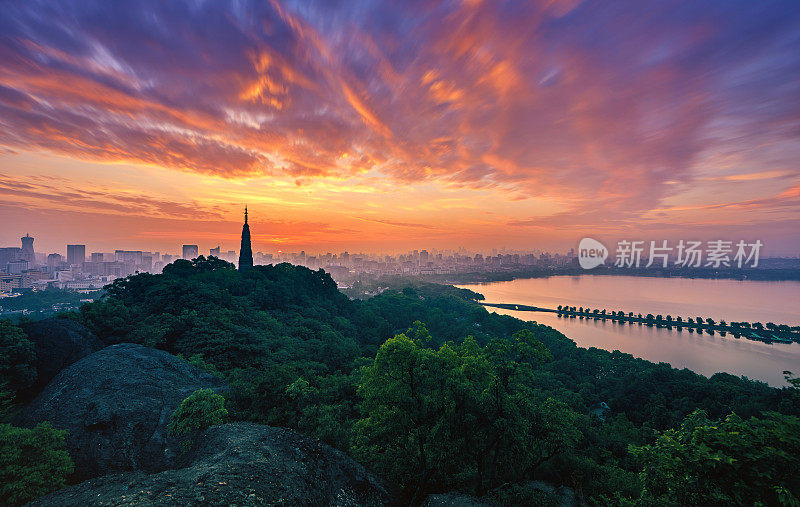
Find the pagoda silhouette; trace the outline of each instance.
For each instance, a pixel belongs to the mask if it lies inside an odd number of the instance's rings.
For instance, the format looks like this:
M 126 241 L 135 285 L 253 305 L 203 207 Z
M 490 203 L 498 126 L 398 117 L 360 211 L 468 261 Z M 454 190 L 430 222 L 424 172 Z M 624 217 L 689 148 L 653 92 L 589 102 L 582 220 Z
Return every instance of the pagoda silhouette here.
M 251 269 L 253 266 L 253 258 L 252 253 L 250 231 L 248 223 L 248 214 L 247 207 L 245 207 L 244 216 L 244 221 L 241 238 L 241 243 L 238 267 L 239 271 L 245 271 Z

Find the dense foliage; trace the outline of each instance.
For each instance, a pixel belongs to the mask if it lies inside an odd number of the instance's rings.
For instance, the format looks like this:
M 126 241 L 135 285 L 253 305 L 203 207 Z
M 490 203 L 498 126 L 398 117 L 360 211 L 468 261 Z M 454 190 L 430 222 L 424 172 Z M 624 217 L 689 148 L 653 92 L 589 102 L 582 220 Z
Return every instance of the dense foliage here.
M 83 322 L 106 344 L 133 341 L 169 351 L 214 374 L 223 376 L 233 388 L 225 404 L 231 418 L 291 427 L 317 437 L 345 451 L 399 485 L 407 502 L 429 493 L 456 490 L 512 503 L 548 501 L 547 493 L 527 486 L 533 480 L 571 488 L 591 503 L 666 502 L 695 504 L 718 501 L 718 492 L 706 483 L 684 498 L 658 488 L 660 463 L 673 462 L 684 452 L 702 459 L 693 449 L 675 450 L 667 442 L 678 440 L 698 409 L 710 421 L 728 421 L 751 428 L 753 447 L 722 446 L 717 450 L 747 469 L 740 480 L 765 502 L 791 502 L 800 497 L 796 483 L 778 475 L 793 463 L 788 457 L 775 469 L 766 470 L 745 455 L 759 442 L 768 442 L 780 453 L 794 452 L 793 444 L 780 437 L 785 428 L 796 428 L 800 407 L 795 388 L 779 389 L 722 373 L 708 378 L 664 364 L 655 364 L 618 352 L 581 348 L 552 328 L 491 313 L 473 302 L 481 295 L 449 286 L 428 284 L 392 288 L 363 301 L 345 297 L 326 273 L 280 263 L 240 272 L 222 260 L 201 257 L 193 261 L 175 261 L 160 275 L 142 274 L 115 281 L 100 301 L 85 305 L 71 317 Z M 671 472 L 684 481 L 704 482 L 703 464 L 699 462 Z M 731 472 L 720 469 L 717 479 L 720 490 L 735 502 L 742 498 L 730 480 Z M 201 405 L 215 413 L 221 402 L 207 399 Z
M 797 472 L 800 461 L 800 419 L 771 412 L 764 417 L 745 420 L 734 414 L 720 420 L 710 420 L 704 411 L 697 411 L 686 417 L 679 428 L 664 431 L 653 444 L 632 448 L 633 453 L 643 465 L 642 476 L 644 491 L 642 497 L 645 503 L 656 505 L 755 505 L 760 503 L 770 505 L 797 505 L 797 493 L 800 489 L 800 477 Z
M 7 424 L 0 424 L 0 505 L 20 505 L 65 485 L 67 476 L 73 472 L 73 462 L 64 447 L 66 431 L 54 429 L 49 423 L 45 422 L 31 429 L 17 428 Z
M 518 482 L 536 471 L 539 466 L 555 455 L 571 449 L 581 436 L 575 424 L 578 415 L 561 402 L 534 388 L 533 372 L 551 356 L 530 330 L 520 330 L 509 340 L 494 340 L 483 348 L 470 336 L 459 345 L 444 344 L 437 350 L 424 347 L 430 336 L 422 323 L 416 322 L 409 332 L 390 339 L 381 346 L 373 364 L 364 368 L 359 393 L 363 399 L 362 408 L 363 417 L 354 426 L 353 453 L 419 498 L 429 482 L 449 488 L 468 488 L 481 494 L 502 484 Z
M 26 389 L 33 385 L 37 377 L 36 369 L 31 365 L 35 357 L 33 345 L 27 338 L 22 329 L 7 320 L 0 320 L 0 422 L 6 422 L 13 415 L 13 406 L 17 393 Z

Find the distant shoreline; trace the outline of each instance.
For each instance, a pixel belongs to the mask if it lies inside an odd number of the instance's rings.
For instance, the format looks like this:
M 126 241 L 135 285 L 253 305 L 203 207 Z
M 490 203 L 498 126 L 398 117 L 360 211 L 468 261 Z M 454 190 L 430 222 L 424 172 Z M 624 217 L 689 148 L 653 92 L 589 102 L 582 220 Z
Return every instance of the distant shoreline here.
M 548 270 L 525 270 L 501 272 L 484 272 L 438 275 L 428 275 L 422 278 L 428 281 L 449 284 L 480 284 L 521 279 L 544 278 L 555 276 L 631 276 L 657 278 L 715 279 L 722 280 L 757 281 L 800 281 L 800 269 L 737 269 L 723 270 L 687 269 L 676 268 L 672 269 L 653 269 L 641 268 L 637 269 L 613 268 L 586 270 L 578 268 L 565 268 Z
M 555 277 L 596 276 L 616 277 L 669 278 L 719 280 L 783 282 L 800 282 L 800 269 L 783 268 L 733 270 L 716 271 L 701 269 L 679 269 L 663 270 L 647 269 L 601 268 L 590 270 L 571 268 L 526 269 L 497 272 L 475 272 L 419 275 L 420 274 L 390 275 L 358 274 L 355 280 L 339 281 L 340 290 L 352 298 L 362 299 L 374 296 L 389 287 L 427 283 L 452 286 L 469 285 L 484 285 L 497 282 Z

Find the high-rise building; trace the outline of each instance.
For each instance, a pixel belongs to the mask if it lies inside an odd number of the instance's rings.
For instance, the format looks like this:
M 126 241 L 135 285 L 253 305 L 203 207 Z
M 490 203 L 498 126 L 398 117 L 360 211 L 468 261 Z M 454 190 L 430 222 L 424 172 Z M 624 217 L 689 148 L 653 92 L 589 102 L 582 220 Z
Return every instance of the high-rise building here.
M 222 258 L 220 256 L 220 246 L 218 246 L 215 248 L 210 249 L 210 254 L 208 255 L 213 256 L 218 258 Z
M 423 266 L 427 265 L 429 258 L 429 252 L 426 250 L 422 250 L 419 255 L 420 265 Z
M 51 267 L 57 267 L 63 262 L 63 258 L 60 254 L 56 253 L 52 253 L 48 255 L 47 260 L 47 265 Z
M 248 223 L 248 217 L 247 206 L 244 213 L 244 221 L 241 238 L 241 243 L 238 268 L 241 272 L 247 270 L 253 267 L 253 259 L 251 245 L 250 229 Z
M 9 274 L 20 274 L 28 269 L 29 265 L 28 261 L 23 259 L 19 259 L 11 261 L 7 264 Z
M 93 252 L 95 253 L 91 253 L 91 262 L 94 263 L 102 263 L 104 260 L 104 254 L 101 252 Z
M 81 265 L 85 262 L 86 258 L 86 250 L 85 245 L 71 245 L 67 244 L 67 263 L 70 265 Z
M 33 266 L 36 260 L 35 255 L 33 244 L 35 239 L 26 234 L 26 236 L 21 238 L 22 244 L 21 254 L 20 258 L 29 262 L 29 266 Z
M 197 245 L 183 245 L 182 254 L 183 252 L 183 259 L 187 260 L 191 260 L 197 258 L 199 250 Z
M 124 263 L 129 264 L 133 266 L 141 266 L 143 263 L 143 251 L 133 251 L 115 250 L 115 261 Z
M 0 249 L 0 270 L 6 269 L 8 263 L 14 260 L 20 259 L 22 253 L 21 248 L 17 247 L 5 247 Z

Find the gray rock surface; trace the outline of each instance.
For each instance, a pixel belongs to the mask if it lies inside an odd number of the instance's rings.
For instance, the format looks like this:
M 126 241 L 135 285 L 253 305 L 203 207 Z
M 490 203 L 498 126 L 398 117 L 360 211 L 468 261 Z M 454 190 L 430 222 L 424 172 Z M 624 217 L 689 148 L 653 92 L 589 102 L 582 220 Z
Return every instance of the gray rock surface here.
M 226 388 L 223 381 L 166 352 L 134 344 L 118 344 L 103 349 L 79 360 L 59 373 L 20 415 L 15 423 L 21 426 L 31 426 L 44 421 L 50 421 L 54 427 L 70 430 L 66 440 L 67 447 L 75 463 L 75 476 L 80 479 L 129 470 L 159 471 L 175 465 L 179 452 L 178 442 L 166 434 L 170 417 L 181 401 L 198 389 L 211 388 L 219 391 Z
M 38 378 L 34 386 L 22 394 L 24 398 L 31 399 L 43 389 L 60 371 L 79 360 L 103 348 L 102 342 L 93 335 L 90 330 L 81 324 L 69 319 L 49 318 L 42 320 L 23 324 L 22 329 L 34 346 L 36 356 L 33 365 L 37 371 Z
M 424 507 L 496 507 L 496 504 L 489 501 L 464 494 L 456 492 L 444 493 L 428 495 L 422 505 Z
M 396 503 L 393 493 L 387 484 L 346 455 L 317 440 L 289 430 L 248 423 L 232 423 L 210 428 L 198 438 L 182 468 L 150 474 L 139 472 L 117 474 L 86 481 L 43 497 L 31 504 L 40 506 L 133 505 L 307 505 L 322 506 L 391 505 Z

